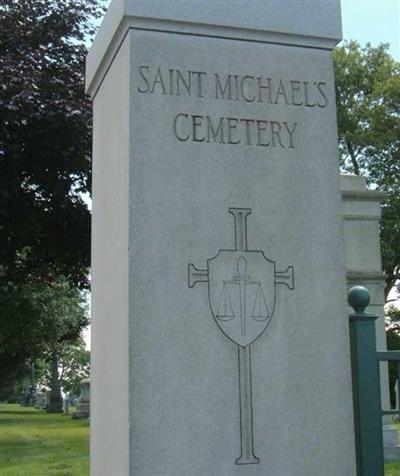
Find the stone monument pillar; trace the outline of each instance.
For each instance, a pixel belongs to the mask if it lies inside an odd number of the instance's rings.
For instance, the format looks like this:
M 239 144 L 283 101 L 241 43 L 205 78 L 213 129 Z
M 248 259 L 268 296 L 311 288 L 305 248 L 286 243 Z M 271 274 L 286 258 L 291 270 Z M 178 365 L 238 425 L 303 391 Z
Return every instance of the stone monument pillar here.
M 331 51 L 341 37 L 339 0 L 320 2 L 220 0 L 112 0 L 87 60 L 87 90 L 93 99 L 94 115 L 93 180 L 91 475 L 191 476 L 273 475 L 302 476 L 325 474 L 348 476 L 355 474 L 355 461 L 348 320 L 345 295 L 346 279 L 337 152 L 336 115 Z
M 359 284 L 368 288 L 371 296 L 370 313 L 380 316 L 376 323 L 377 350 L 387 350 L 384 310 L 385 298 L 384 294 L 385 278 L 382 271 L 379 230 L 379 222 L 381 215 L 380 203 L 385 196 L 382 192 L 367 190 L 366 182 L 364 177 L 348 175 L 341 175 L 342 190 L 345 248 L 348 288 Z M 383 434 L 386 459 L 395 459 L 400 457 L 400 447 L 398 447 L 398 430 L 392 423 L 392 417 L 387 415 L 383 417 Z M 390 410 L 390 399 L 388 377 L 388 363 L 380 363 L 382 408 Z

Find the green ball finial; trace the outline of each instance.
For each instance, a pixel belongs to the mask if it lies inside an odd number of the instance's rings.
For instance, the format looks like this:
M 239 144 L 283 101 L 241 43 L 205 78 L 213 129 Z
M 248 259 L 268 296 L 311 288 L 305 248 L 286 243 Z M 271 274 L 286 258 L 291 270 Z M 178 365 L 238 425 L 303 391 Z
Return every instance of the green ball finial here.
M 368 289 L 362 286 L 354 286 L 349 290 L 348 295 L 348 304 L 353 308 L 356 313 L 363 313 L 365 309 L 370 303 L 370 295 Z

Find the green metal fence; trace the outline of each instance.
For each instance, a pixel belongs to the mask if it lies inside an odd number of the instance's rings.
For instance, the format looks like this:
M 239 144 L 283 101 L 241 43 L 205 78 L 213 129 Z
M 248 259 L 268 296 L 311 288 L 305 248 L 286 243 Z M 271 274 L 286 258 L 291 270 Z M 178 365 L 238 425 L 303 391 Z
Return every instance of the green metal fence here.
M 382 416 L 399 414 L 399 410 L 392 410 L 382 409 L 380 384 L 379 365 L 380 361 L 396 361 L 400 363 L 400 351 L 376 351 L 375 321 L 379 316 L 365 313 L 365 308 L 369 305 L 370 298 L 368 290 L 361 286 L 355 286 L 349 291 L 348 298 L 349 305 L 354 309 L 354 313 L 350 314 L 350 330 L 351 352 L 355 432 L 356 442 L 357 476 L 384 476 L 384 457 L 382 427 Z M 400 365 L 398 366 L 399 383 L 400 381 Z

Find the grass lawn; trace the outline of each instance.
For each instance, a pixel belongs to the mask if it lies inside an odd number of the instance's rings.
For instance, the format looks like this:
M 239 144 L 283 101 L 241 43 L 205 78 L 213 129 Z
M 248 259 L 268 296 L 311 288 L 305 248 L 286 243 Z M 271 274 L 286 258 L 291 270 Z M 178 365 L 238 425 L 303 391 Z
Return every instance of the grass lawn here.
M 385 465 L 385 476 L 400 476 L 400 462 L 396 462 L 392 463 L 389 463 Z
M 48 414 L 44 411 L 23 407 L 17 404 L 0 404 L 0 476 L 89 476 L 89 425 L 87 421 L 81 420 L 73 420 L 68 416 L 57 414 Z
M 86 421 L 78 420 L 73 420 L 68 416 L 56 414 L 48 414 L 44 411 L 12 404 L 0 404 L 0 476 L 89 476 L 89 425 Z M 400 462 L 396 462 L 385 465 L 385 476 L 400 476 Z M 322 473 L 314 476 L 324 476 Z
M 386 464 L 385 467 L 385 476 L 400 476 L 400 461 L 396 461 L 396 462 Z M 400 424 L 398 423 L 396 423 L 396 425 L 400 432 Z

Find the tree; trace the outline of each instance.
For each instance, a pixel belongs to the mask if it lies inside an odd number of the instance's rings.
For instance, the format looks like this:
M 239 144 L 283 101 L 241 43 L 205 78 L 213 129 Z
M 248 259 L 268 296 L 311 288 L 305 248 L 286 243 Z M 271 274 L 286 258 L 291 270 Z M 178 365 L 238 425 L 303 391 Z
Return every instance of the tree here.
M 388 52 L 388 45 L 381 45 L 375 48 L 368 45 L 362 49 L 357 42 L 351 41 L 335 49 L 334 56 L 340 159 L 341 170 L 365 176 L 370 187 L 385 192 L 387 196 L 383 203 L 381 226 L 381 243 L 383 267 L 386 278 L 385 296 L 387 297 L 400 277 L 400 98 L 400 64 L 394 61 Z
M 0 4 L 0 73 L 2 80 L 0 88 L 0 271 L 0 380 L 2 388 L 11 388 L 37 358 L 45 354 L 53 356 L 53 364 L 57 356 L 57 347 L 76 340 L 87 319 L 82 307 L 82 297 L 75 287 L 87 288 L 90 247 L 90 213 L 83 197 L 90 193 L 91 105 L 84 93 L 84 68 L 87 45 L 94 33 L 94 22 L 103 12 L 99 0 L 3 0 Z M 61 275 L 65 276 L 72 286 L 57 279 Z
M 86 350 L 83 340 L 80 339 L 76 342 L 64 344 L 58 347 L 59 357 L 59 369 L 58 376 L 59 384 L 63 391 L 68 394 L 79 395 L 80 391 L 80 381 L 90 376 L 90 351 Z M 51 367 L 48 361 L 42 359 L 38 362 L 41 375 L 39 385 L 46 386 L 50 386 L 52 376 Z
M 40 352 L 42 346 L 43 338 L 42 332 L 46 325 L 47 318 L 47 314 L 42 316 L 40 307 L 37 300 L 37 296 L 40 291 L 39 285 L 28 285 L 18 286 L 7 282 L 3 277 L 0 281 L 0 380 L 2 387 L 10 387 L 24 374 L 28 361 L 35 358 Z
M 68 345 L 61 354 L 60 363 L 60 384 L 64 392 L 75 395 L 80 395 L 80 382 L 84 379 L 90 377 L 90 351 L 86 350 L 83 342 L 81 341 L 73 345 Z
M 52 409 L 61 410 L 61 400 L 59 370 L 59 360 L 61 351 L 67 344 L 79 342 L 82 329 L 88 325 L 88 320 L 84 296 L 64 278 L 60 278 L 52 283 L 32 284 L 17 286 L 13 284 L 3 284 L 0 290 L 0 380 L 3 385 L 10 385 L 23 375 L 26 371 L 26 362 L 33 362 L 39 358 L 44 358 L 52 367 L 51 388 Z
M 398 309 L 392 305 L 388 306 L 387 319 L 388 323 L 387 336 L 387 346 L 388 350 L 400 350 L 400 309 Z M 389 381 L 390 395 L 391 405 L 394 409 L 396 404 L 395 389 L 396 382 L 399 374 L 398 371 L 398 362 L 392 361 L 389 364 Z M 400 382 L 398 384 L 400 387 Z
M 93 20 L 103 12 L 97 0 L 3 0 L 0 4 L 0 75 L 2 79 L 0 90 L 0 212 L 0 267 L 12 283 L 24 283 L 38 279 L 50 282 L 61 274 L 80 287 L 88 285 L 87 275 L 90 250 L 90 213 L 82 195 L 90 193 L 91 181 L 91 105 L 84 92 L 84 67 L 88 41 L 94 33 Z
M 51 391 L 48 411 L 53 412 L 58 412 L 62 410 L 62 401 L 59 371 L 60 358 L 66 344 L 77 342 L 80 337 L 82 329 L 88 325 L 88 320 L 84 303 L 82 297 L 76 289 L 70 286 L 67 281 L 61 279 L 56 282 L 42 288 L 39 299 L 44 314 L 47 318 L 47 323 L 44 335 L 44 345 L 41 353 L 45 359 L 50 363 L 51 373 L 49 385 Z

